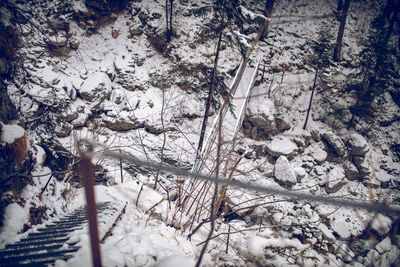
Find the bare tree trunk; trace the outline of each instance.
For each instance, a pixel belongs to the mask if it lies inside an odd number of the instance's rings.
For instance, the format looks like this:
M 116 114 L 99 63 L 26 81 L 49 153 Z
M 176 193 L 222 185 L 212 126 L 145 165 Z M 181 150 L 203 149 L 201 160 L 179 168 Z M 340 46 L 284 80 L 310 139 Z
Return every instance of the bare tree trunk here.
M 343 7 L 343 0 L 338 0 L 337 12 L 338 12 L 342 11 Z
M 169 28 L 169 20 L 168 5 L 168 0 L 165 0 L 165 8 L 166 24 L 166 37 L 168 43 L 170 41 Z
M 264 15 L 269 19 L 271 18 L 275 1 L 276 0 L 266 0 L 264 12 Z M 265 27 L 260 37 L 260 39 L 261 41 L 265 39 L 267 36 L 269 30 L 267 25 L 267 27 Z
M 318 77 L 318 69 L 317 69 L 315 74 L 312 90 L 311 94 L 308 108 L 305 122 L 303 128 L 303 130 L 305 130 L 307 126 L 308 121 L 311 108 L 312 104 L 312 102 L 313 98 L 316 85 L 316 81 Z
M 207 125 L 208 115 L 211 106 L 213 95 L 213 94 L 215 87 L 215 80 L 217 71 L 218 61 L 221 43 L 222 41 L 222 35 L 224 27 L 224 20 L 222 20 L 221 25 L 219 30 L 219 34 L 217 46 L 217 49 L 215 57 L 213 70 L 212 75 L 212 79 L 210 85 L 208 96 L 205 109 L 205 113 L 204 113 L 202 125 L 198 147 L 196 155 L 196 160 L 198 160 L 201 154 L 202 149 L 204 140 L 205 133 Z
M 393 31 L 395 21 L 396 21 L 399 12 L 400 6 L 400 0 L 398 0 L 397 3 L 393 7 L 394 9 L 392 14 L 393 14 L 391 18 L 390 17 L 390 12 L 388 16 L 390 22 L 389 27 L 385 36 L 384 43 L 385 48 L 387 46 L 391 35 Z M 392 1 L 390 0 L 387 2 Z M 389 3 L 388 4 L 389 6 Z
M 341 12 L 341 18 L 338 32 L 336 45 L 334 51 L 333 60 L 337 62 L 341 60 L 341 54 L 343 37 L 345 26 L 346 20 L 350 2 L 350 0 L 345 0 L 344 7 L 343 5 L 343 9 Z
M 175 0 L 170 0 L 170 9 L 169 24 L 169 38 L 170 40 L 173 33 L 172 26 L 173 8 L 173 1 Z

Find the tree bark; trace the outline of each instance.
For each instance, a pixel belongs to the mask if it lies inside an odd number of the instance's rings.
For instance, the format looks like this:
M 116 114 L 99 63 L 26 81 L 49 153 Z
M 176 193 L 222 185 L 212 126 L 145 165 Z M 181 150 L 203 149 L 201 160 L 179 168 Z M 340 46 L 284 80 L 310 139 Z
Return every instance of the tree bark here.
M 315 73 L 315 74 L 312 90 L 311 94 L 308 108 L 305 122 L 303 126 L 303 130 L 305 130 L 307 126 L 308 121 L 311 108 L 312 104 L 312 102 L 313 98 L 316 85 L 316 81 L 318 77 L 318 68 Z
M 275 1 L 276 0 L 266 0 L 264 12 L 264 15 L 268 18 L 266 19 L 270 19 L 272 15 L 274 5 Z M 265 39 L 267 36 L 269 30 L 268 27 L 265 27 L 260 37 L 260 39 L 261 41 Z
M 345 26 L 346 20 L 350 2 L 350 0 L 345 0 L 342 12 L 339 28 L 338 32 L 336 45 L 334 51 L 333 60 L 337 62 L 338 62 L 341 60 L 341 56 L 342 44 Z
M 342 11 L 343 7 L 343 0 L 338 0 L 337 12 L 338 12 Z
M 222 41 L 222 35 L 224 27 L 224 20 L 222 20 L 219 32 L 220 30 L 218 39 L 216 55 L 215 56 L 213 70 L 212 75 L 212 79 L 210 85 L 208 96 L 205 109 L 205 113 L 204 113 L 202 125 L 198 147 L 196 154 L 196 162 L 200 157 L 203 145 L 205 133 L 207 125 L 208 115 L 211 105 L 213 97 L 213 93 L 215 88 L 215 79 L 217 70 L 220 48 Z
M 171 39 L 172 33 L 173 32 L 172 28 L 172 24 L 173 10 L 173 1 L 175 0 L 170 0 L 170 9 L 169 24 L 169 39 Z
M 168 42 L 170 41 L 169 28 L 169 20 L 168 5 L 168 0 L 165 0 L 165 8 L 166 24 L 166 34 L 165 32 L 167 41 Z

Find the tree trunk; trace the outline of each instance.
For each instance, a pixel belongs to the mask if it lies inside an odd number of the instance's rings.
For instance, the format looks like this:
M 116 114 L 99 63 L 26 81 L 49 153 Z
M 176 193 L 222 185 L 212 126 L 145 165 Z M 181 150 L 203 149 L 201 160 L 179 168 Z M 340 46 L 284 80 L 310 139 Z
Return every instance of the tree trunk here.
M 338 0 L 337 12 L 338 12 L 342 11 L 343 7 L 343 0 Z
M 219 35 L 218 39 L 216 55 L 215 56 L 214 65 L 212 73 L 212 79 L 210 85 L 208 96 L 206 104 L 205 111 L 203 118 L 202 126 L 200 134 L 199 142 L 198 147 L 196 154 L 196 162 L 200 157 L 203 145 L 205 133 L 207 125 L 208 115 L 211 106 L 215 84 L 215 80 L 217 69 L 218 60 L 219 56 L 220 48 L 222 40 L 222 35 L 224 27 L 224 21 L 222 21 L 221 24 L 219 31 Z
M 170 41 L 169 28 L 169 20 L 168 16 L 169 18 L 168 7 L 168 0 L 165 0 L 165 8 L 166 24 L 166 34 L 165 32 L 167 41 L 168 42 Z
M 303 130 L 305 130 L 307 126 L 308 121 L 311 108 L 312 104 L 312 102 L 313 98 L 316 85 L 316 81 L 318 77 L 318 68 L 315 73 L 315 74 L 312 90 L 311 94 L 308 108 L 305 122 L 303 128 Z
M 334 51 L 333 60 L 337 62 L 341 60 L 341 54 L 343 37 L 345 26 L 346 20 L 350 2 L 350 0 L 345 0 L 345 1 L 342 12 L 339 28 L 338 32 L 336 45 Z
M 400 6 L 400 0 L 398 0 L 394 7 L 393 5 L 392 7 L 394 8 L 392 17 L 390 17 L 390 13 L 388 14 L 388 18 L 390 22 L 389 27 L 385 36 L 384 43 L 383 45 L 386 47 L 387 47 L 390 37 L 393 31 L 395 21 L 396 21 L 399 12 Z M 387 1 L 390 2 L 391 0 Z M 389 3 L 388 4 L 389 6 Z
M 264 12 L 264 14 L 269 20 L 272 16 L 273 9 L 275 1 L 276 0 L 266 0 Z M 268 31 L 268 27 L 265 27 L 260 37 L 260 39 L 261 41 L 265 39 L 267 37 Z
M 170 0 L 170 9 L 169 24 L 169 37 L 171 38 L 173 30 L 172 29 L 172 25 L 173 9 L 173 1 L 175 0 Z

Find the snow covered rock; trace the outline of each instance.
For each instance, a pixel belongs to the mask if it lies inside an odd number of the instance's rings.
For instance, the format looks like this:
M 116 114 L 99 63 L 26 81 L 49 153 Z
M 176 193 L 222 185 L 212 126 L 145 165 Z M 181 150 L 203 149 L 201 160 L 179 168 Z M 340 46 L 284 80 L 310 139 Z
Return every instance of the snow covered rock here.
M 340 190 L 346 183 L 346 181 L 345 172 L 343 168 L 338 166 L 335 166 L 328 174 L 326 178 L 325 189 L 327 193 L 334 193 Z
M 287 138 L 285 137 L 276 137 L 267 143 L 266 148 L 267 152 L 273 156 L 277 156 L 284 155 L 289 157 L 293 156 L 295 152 L 298 148 L 296 144 Z
M 369 146 L 367 142 L 363 136 L 357 133 L 352 133 L 350 136 L 349 141 L 350 151 L 351 155 L 361 156 L 365 156 L 365 155 L 369 150 Z
M 323 149 L 321 147 L 318 143 L 315 143 L 307 148 L 306 150 L 306 154 L 311 154 L 311 156 L 318 164 L 322 164 L 327 158 L 328 155 L 326 151 Z
M 333 132 L 327 131 L 322 134 L 322 139 L 325 140 L 328 144 L 328 145 L 332 147 L 337 155 L 342 157 L 345 156 L 346 152 L 346 150 L 343 141 L 335 134 Z
M 276 162 L 274 168 L 274 175 L 277 182 L 283 186 L 290 188 L 291 187 L 297 183 L 297 180 L 296 175 L 289 162 L 286 156 L 280 156 Z
M 341 238 L 346 240 L 347 239 L 351 236 L 352 232 L 349 226 L 349 224 L 346 220 L 345 218 L 339 218 L 332 221 L 331 224 L 332 230 L 336 232 Z
M 195 264 L 195 262 L 193 258 L 187 256 L 181 255 L 171 255 L 173 256 L 169 256 L 155 263 L 154 267 L 174 267 L 178 266 L 185 267 L 193 267 Z
M 358 170 L 358 171 L 362 178 L 367 176 L 371 173 L 371 169 L 368 163 L 365 159 L 364 157 L 358 156 L 353 156 L 353 160 L 354 164 Z
M 272 136 L 276 135 L 280 132 L 290 129 L 290 125 L 286 118 L 283 114 L 276 114 L 274 103 L 270 100 L 266 98 L 257 98 L 257 104 L 252 105 L 250 100 L 243 122 L 243 128 L 244 134 L 250 137 L 255 140 L 266 140 Z
M 381 214 L 378 214 L 373 220 L 371 223 L 371 228 L 381 235 L 385 235 L 386 234 L 390 231 L 392 222 L 390 218 L 385 216 Z
M 25 130 L 21 127 L 19 125 L 13 124 L 1 124 L 2 127 L 0 128 L 1 132 L 1 141 L 5 143 L 11 144 L 15 142 L 15 140 L 20 138 L 24 136 L 25 132 Z
M 98 109 L 103 102 L 105 100 L 109 98 L 112 90 L 112 83 L 110 79 L 106 73 L 102 72 L 96 72 L 91 75 L 84 81 L 79 90 L 79 92 L 83 100 L 88 101 L 92 109 Z

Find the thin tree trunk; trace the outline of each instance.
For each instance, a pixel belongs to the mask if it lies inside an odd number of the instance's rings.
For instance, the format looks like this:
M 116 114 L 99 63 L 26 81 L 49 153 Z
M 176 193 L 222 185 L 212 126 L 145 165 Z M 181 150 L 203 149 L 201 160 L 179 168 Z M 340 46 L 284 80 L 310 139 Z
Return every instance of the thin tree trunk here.
M 201 154 L 202 149 L 204 140 L 205 133 L 207 125 L 208 115 L 211 106 L 213 95 L 213 94 L 215 87 L 215 80 L 217 71 L 218 61 L 221 43 L 222 41 L 222 35 L 224 27 L 224 19 L 221 23 L 221 26 L 218 39 L 216 55 L 215 56 L 214 65 L 212 74 L 212 78 L 209 91 L 205 109 L 205 113 L 204 113 L 202 125 L 198 147 L 196 155 L 196 160 L 198 160 Z
M 334 51 L 333 60 L 337 62 L 341 60 L 341 54 L 343 37 L 345 26 L 346 20 L 350 2 L 350 0 L 345 0 L 345 1 L 342 12 L 339 28 L 338 32 L 336 45 Z
M 165 8 L 166 24 L 166 34 L 165 32 L 167 41 L 168 42 L 170 41 L 169 28 L 169 20 L 168 5 L 168 0 L 165 0 Z
M 342 11 L 343 7 L 343 0 L 338 0 L 337 12 L 338 12 Z
M 389 15 L 389 19 L 390 23 L 386 34 L 385 36 L 384 43 L 384 47 L 387 47 L 390 37 L 393 31 L 395 21 L 396 21 L 399 12 L 400 6 L 400 0 L 398 0 L 395 6 L 394 5 L 394 9 L 392 17 L 390 19 L 390 13 Z
M 312 102 L 313 98 L 316 85 L 316 81 L 318 76 L 318 68 L 315 73 L 315 74 L 312 90 L 311 94 L 308 108 L 305 122 L 303 128 L 303 130 L 305 130 L 307 126 L 308 121 L 311 108 L 312 104 Z
M 276 0 L 266 0 L 264 12 L 264 15 L 269 19 L 271 18 L 275 1 Z M 260 37 L 260 39 L 261 41 L 265 39 L 267 36 L 269 30 L 267 25 L 267 27 L 265 27 Z
M 173 9 L 173 1 L 175 0 L 170 0 L 170 9 L 169 24 L 169 36 L 171 37 L 173 33 L 172 26 Z

